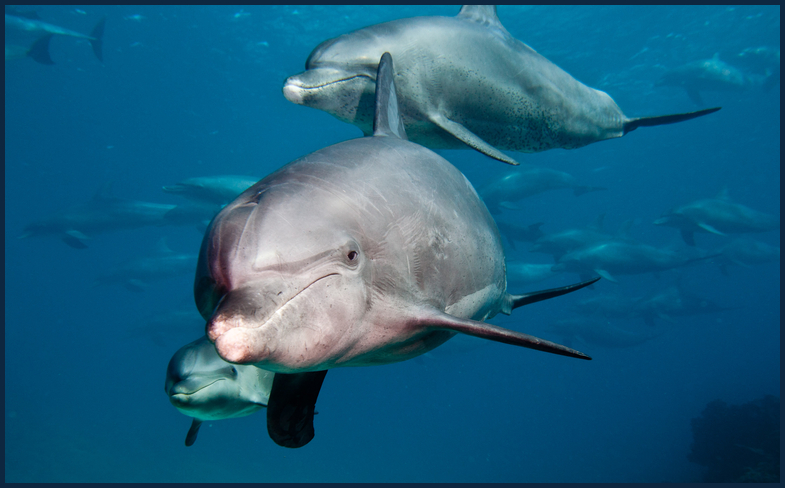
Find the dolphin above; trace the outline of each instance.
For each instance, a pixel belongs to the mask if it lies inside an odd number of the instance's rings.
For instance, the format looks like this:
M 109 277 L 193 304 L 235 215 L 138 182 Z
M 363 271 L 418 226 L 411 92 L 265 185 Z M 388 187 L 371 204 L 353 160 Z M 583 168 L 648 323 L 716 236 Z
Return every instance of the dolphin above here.
M 52 24 L 41 21 L 34 12 L 18 12 L 6 6 L 5 17 L 5 42 L 6 60 L 24 57 L 30 57 L 41 64 L 54 64 L 49 54 L 49 42 L 53 35 L 69 36 L 88 40 L 97 59 L 102 62 L 102 38 L 104 30 L 105 18 L 100 19 L 88 36 L 84 34 Z
M 168 364 L 165 385 L 165 390 L 172 404 L 181 412 L 194 419 L 185 441 L 186 446 L 191 446 L 196 440 L 200 426 L 206 420 L 216 420 L 247 416 L 267 406 L 274 378 L 274 373 L 252 366 L 235 365 L 225 361 L 218 356 L 212 343 L 204 336 L 178 349 Z
M 199 177 L 189 178 L 174 185 L 165 186 L 162 188 L 164 192 L 183 196 L 183 197 L 196 202 L 208 204 L 223 205 L 234 199 L 241 193 L 249 187 L 259 181 L 258 177 L 232 175 L 219 175 L 221 176 Z
M 459 332 L 492 340 L 584 359 L 591 359 L 572 349 L 480 321 L 520 306 L 567 293 L 592 282 L 521 295 L 510 295 L 506 289 L 504 255 L 499 234 L 489 213 L 466 177 L 447 161 L 422 146 L 406 141 L 393 84 L 392 58 L 386 53 L 378 67 L 374 136 L 347 141 L 316 151 L 287 165 L 258 182 L 225 207 L 212 222 L 202 242 L 194 287 L 196 305 L 207 321 L 207 334 L 221 357 L 233 363 L 255 365 L 277 373 L 268 412 L 280 397 L 282 413 L 291 412 L 290 404 L 296 404 L 290 426 L 309 414 L 327 368 L 376 365 L 412 359 L 438 346 Z M 278 389 L 279 378 L 293 379 Z M 289 447 L 303 445 L 297 438 Z
M 654 221 L 654 225 L 660 225 L 674 227 L 680 230 L 683 239 L 689 246 L 695 246 L 694 233 L 699 232 L 711 233 L 719 235 L 762 232 L 774 230 L 780 228 L 780 217 L 775 215 L 761 212 L 731 201 L 726 187 L 714 198 L 698 200 L 670 210 L 660 218 Z
M 512 164 L 518 164 L 499 149 L 526 152 L 537 152 L 556 148 L 573 149 L 603 140 L 620 137 L 639 127 L 675 123 L 712 113 L 720 108 L 657 117 L 627 118 L 607 93 L 587 87 L 507 32 L 496 15 L 496 7 L 489 5 L 466 5 L 456 17 L 435 16 L 407 18 L 366 27 L 323 42 L 313 50 L 306 62 L 306 71 L 287 79 L 282 91 L 289 101 L 323 110 L 341 120 L 358 126 L 366 136 L 372 134 L 375 80 L 378 59 L 386 51 L 392 55 L 398 68 L 395 78 L 400 104 L 400 113 L 409 140 L 433 149 L 458 149 L 470 147 L 492 158 Z

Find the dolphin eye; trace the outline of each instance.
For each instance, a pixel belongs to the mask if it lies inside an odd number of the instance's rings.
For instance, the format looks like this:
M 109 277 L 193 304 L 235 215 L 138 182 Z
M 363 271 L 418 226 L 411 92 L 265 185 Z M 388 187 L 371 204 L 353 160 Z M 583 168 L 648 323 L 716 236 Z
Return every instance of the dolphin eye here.
M 235 367 L 231 367 L 231 371 L 234 376 L 237 376 L 237 371 Z
M 358 254 L 356 251 L 352 250 L 347 254 L 349 261 L 355 261 L 358 255 Z

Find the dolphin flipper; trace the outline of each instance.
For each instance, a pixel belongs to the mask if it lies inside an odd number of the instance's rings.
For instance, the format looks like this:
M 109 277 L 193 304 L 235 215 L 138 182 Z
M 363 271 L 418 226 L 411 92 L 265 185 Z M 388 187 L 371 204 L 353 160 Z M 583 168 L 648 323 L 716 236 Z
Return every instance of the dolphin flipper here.
M 297 448 L 304 446 L 312 440 L 315 434 L 313 423 L 316 402 L 327 371 L 328 370 L 291 374 L 275 373 L 267 407 L 267 424 L 268 434 L 275 443 L 284 447 Z
M 519 165 L 519 163 L 496 148 L 492 146 L 470 131 L 462 125 L 449 119 L 441 113 L 430 114 L 429 120 L 433 123 L 459 140 L 468 146 L 494 159 L 513 165 Z
M 698 223 L 697 226 L 709 233 L 711 233 L 722 236 L 726 236 L 726 234 L 718 230 L 712 226 L 708 224 L 704 223 Z
M 185 441 L 185 445 L 188 447 L 192 446 L 196 440 L 201 424 L 204 422 L 194 417 L 191 426 L 187 434 Z
M 88 238 L 87 236 L 80 232 L 76 230 L 69 230 L 62 236 L 62 240 L 71 247 L 78 249 L 85 249 L 88 247 L 85 242 Z
M 106 18 L 104 16 L 95 26 L 91 32 L 91 37 L 94 38 L 89 41 L 95 55 L 100 62 L 103 62 L 102 55 L 102 38 L 104 31 L 105 22 Z
M 42 37 L 35 41 L 27 53 L 28 56 L 37 62 L 42 64 L 51 65 L 55 63 L 51 58 L 49 52 L 49 43 L 53 35 L 51 34 Z
M 597 277 L 576 284 L 555 288 L 519 295 L 510 295 L 511 301 L 511 305 L 510 310 L 529 304 L 563 295 L 580 289 L 593 284 L 601 278 Z
M 503 328 L 492 324 L 455 317 L 434 309 L 428 312 L 419 314 L 412 325 L 428 328 L 448 330 L 498 342 L 529 348 L 560 355 L 588 360 L 592 358 L 573 349 L 529 335 Z
M 695 240 L 694 239 L 694 235 L 693 231 L 684 229 L 681 230 L 681 235 L 685 243 L 690 246 L 696 246 Z
M 659 116 L 628 119 L 623 123 L 623 133 L 626 134 L 642 126 L 654 126 L 663 125 L 681 122 L 713 113 L 721 109 L 721 106 L 692 112 Z

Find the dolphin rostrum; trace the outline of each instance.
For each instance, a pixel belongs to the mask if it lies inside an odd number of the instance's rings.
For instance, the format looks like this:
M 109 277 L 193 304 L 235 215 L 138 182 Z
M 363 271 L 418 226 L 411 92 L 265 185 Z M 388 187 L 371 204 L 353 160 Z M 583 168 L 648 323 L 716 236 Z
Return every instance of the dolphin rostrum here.
M 105 18 L 100 19 L 88 36 L 84 34 L 42 21 L 34 12 L 20 12 L 6 7 L 5 16 L 5 42 L 6 60 L 24 57 L 30 57 L 41 64 L 54 64 L 49 53 L 49 42 L 54 35 L 74 37 L 88 40 L 97 59 L 102 62 L 102 38 L 104 30 Z
M 422 146 L 408 142 L 399 114 L 390 54 L 384 54 L 377 75 L 375 128 L 373 136 L 343 142 L 306 155 L 264 178 L 225 207 L 212 222 L 202 243 L 194 287 L 197 308 L 208 321 L 207 334 L 221 356 L 229 362 L 255 365 L 279 373 L 315 375 L 335 367 L 379 365 L 414 358 L 438 346 L 459 332 L 487 339 L 589 360 L 585 354 L 544 340 L 482 322 L 500 312 L 509 314 L 514 308 L 574 291 L 595 281 L 515 296 L 507 292 L 503 249 L 498 231 L 489 213 L 468 180 L 450 163 Z M 310 389 L 322 383 L 314 380 L 298 393 L 288 384 L 289 396 L 308 404 Z M 277 395 L 274 387 L 270 408 Z
M 395 80 L 399 94 L 400 112 L 409 140 L 433 149 L 473 148 L 492 158 L 512 164 L 518 164 L 499 149 L 526 152 L 537 152 L 555 148 L 574 149 L 599 141 L 623 136 L 639 127 L 676 123 L 711 113 L 720 108 L 657 117 L 627 118 L 607 93 L 586 86 L 522 42 L 512 37 L 502 25 L 492 5 L 465 5 L 456 17 L 435 16 L 407 18 L 366 27 L 323 42 L 313 50 L 306 62 L 306 71 L 287 79 L 283 89 L 285 97 L 292 102 L 324 110 L 340 120 L 357 125 L 365 135 L 371 135 L 374 113 L 373 98 L 377 61 L 384 52 L 390 52 L 398 67 Z
M 165 390 L 172 404 L 182 413 L 194 419 L 186 437 L 185 446 L 191 446 L 195 442 L 201 424 L 206 420 L 217 420 L 247 416 L 267 406 L 274 378 L 274 373 L 252 366 L 235 365 L 225 361 L 218 356 L 212 343 L 204 336 L 178 349 L 168 364 L 165 385 Z

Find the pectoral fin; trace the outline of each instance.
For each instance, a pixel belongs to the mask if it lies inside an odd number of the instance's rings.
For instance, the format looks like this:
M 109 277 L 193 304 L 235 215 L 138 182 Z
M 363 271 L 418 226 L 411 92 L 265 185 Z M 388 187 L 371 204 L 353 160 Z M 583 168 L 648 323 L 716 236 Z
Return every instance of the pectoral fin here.
M 726 236 L 726 234 L 722 232 L 719 231 L 710 225 L 705 223 L 697 223 L 698 227 L 699 227 L 707 232 L 712 233 L 717 235 Z
M 297 448 L 304 446 L 312 440 L 315 434 L 313 423 L 316 402 L 327 371 L 322 371 L 290 374 L 276 373 L 274 377 L 267 408 L 267 424 L 268 434 L 275 443 L 284 447 Z
M 415 325 L 425 328 L 448 330 L 498 342 L 534 349 L 555 354 L 588 360 L 590 357 L 576 350 L 548 341 L 539 338 L 486 323 L 455 317 L 435 310 L 431 310 L 420 314 L 414 319 Z
M 193 421 L 185 439 L 185 445 L 188 447 L 192 446 L 196 440 L 200 428 L 203 421 L 193 417 Z
M 518 165 L 519 163 L 499 150 L 489 144 L 460 124 L 451 120 L 439 113 L 431 115 L 430 120 L 436 125 L 470 147 L 494 159 L 513 165 Z
M 88 247 L 85 242 L 85 241 L 89 239 L 86 235 L 76 230 L 69 230 L 63 235 L 62 240 L 68 245 L 74 248 L 79 249 L 84 249 Z
M 601 269 L 595 269 L 594 271 L 600 276 L 605 279 L 611 282 L 618 284 L 618 280 L 615 279 L 608 271 Z

